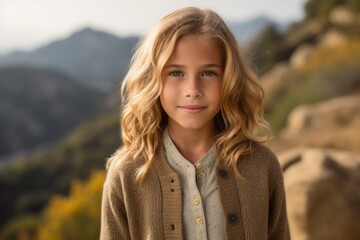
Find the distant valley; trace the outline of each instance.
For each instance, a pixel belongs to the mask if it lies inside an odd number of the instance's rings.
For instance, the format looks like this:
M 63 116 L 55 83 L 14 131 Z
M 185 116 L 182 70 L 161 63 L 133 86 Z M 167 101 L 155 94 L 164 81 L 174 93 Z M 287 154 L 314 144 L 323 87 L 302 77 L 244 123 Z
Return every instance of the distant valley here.
M 0 68 L 0 120 L 1 124 L 0 137 L 1 141 L 0 148 L 0 156 L 30 149 L 36 146 L 54 142 L 68 131 L 75 125 L 94 114 L 98 104 L 102 97 L 102 93 L 76 83 L 71 77 L 57 71 L 39 68 L 14 67 Z

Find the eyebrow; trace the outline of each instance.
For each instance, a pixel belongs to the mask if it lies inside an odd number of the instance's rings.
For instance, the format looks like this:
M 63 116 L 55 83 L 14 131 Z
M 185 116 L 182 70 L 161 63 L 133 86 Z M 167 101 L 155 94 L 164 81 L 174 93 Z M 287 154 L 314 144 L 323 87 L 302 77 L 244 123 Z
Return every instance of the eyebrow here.
M 186 66 L 185 65 L 177 64 L 167 64 L 169 65 L 165 65 L 164 68 L 186 68 Z M 206 64 L 201 66 L 202 67 L 212 67 L 223 68 L 223 66 L 218 64 Z

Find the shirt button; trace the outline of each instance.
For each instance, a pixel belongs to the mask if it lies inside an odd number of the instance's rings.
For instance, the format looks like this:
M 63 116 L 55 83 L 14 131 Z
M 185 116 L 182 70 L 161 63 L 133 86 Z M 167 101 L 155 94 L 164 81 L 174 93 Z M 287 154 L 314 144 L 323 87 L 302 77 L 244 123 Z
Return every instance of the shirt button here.
M 202 163 L 196 163 L 195 166 L 197 169 L 203 169 L 203 167 L 204 167 Z
M 194 198 L 193 201 L 193 205 L 197 205 L 196 206 L 200 204 L 200 199 L 198 198 Z
M 203 218 L 200 217 L 196 219 L 196 224 L 201 225 L 205 224 L 204 223 L 204 222 Z
M 202 172 L 198 174 L 198 176 L 200 179 L 204 179 L 206 175 L 204 174 L 206 173 Z

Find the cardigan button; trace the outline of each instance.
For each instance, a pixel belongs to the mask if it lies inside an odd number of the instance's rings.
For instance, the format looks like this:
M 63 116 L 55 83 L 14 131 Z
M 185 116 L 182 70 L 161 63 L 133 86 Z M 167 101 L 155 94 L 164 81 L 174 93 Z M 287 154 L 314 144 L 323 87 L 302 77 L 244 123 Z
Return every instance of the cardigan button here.
M 228 219 L 229 223 L 233 224 L 237 222 L 237 215 L 233 213 L 229 213 L 231 214 L 228 214 Z
M 218 173 L 220 177 L 224 178 L 227 177 L 228 174 L 226 170 L 222 169 L 219 169 Z
M 170 227 L 173 232 L 175 229 L 175 224 L 171 224 Z

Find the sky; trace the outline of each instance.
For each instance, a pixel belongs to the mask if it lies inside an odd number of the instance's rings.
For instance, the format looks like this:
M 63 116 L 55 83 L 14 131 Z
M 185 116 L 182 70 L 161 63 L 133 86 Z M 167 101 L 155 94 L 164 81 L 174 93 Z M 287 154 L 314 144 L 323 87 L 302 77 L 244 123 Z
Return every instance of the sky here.
M 91 27 L 111 33 L 119 36 L 142 35 L 149 31 L 163 16 L 179 8 L 189 6 L 196 6 L 215 10 L 226 21 L 245 21 L 260 15 L 265 15 L 277 21 L 285 23 L 300 20 L 303 16 L 303 5 L 306 0 L 237 0 L 0 0 L 0 53 L 5 53 L 16 50 L 30 50 L 56 40 L 66 37 L 72 33 L 85 27 Z

